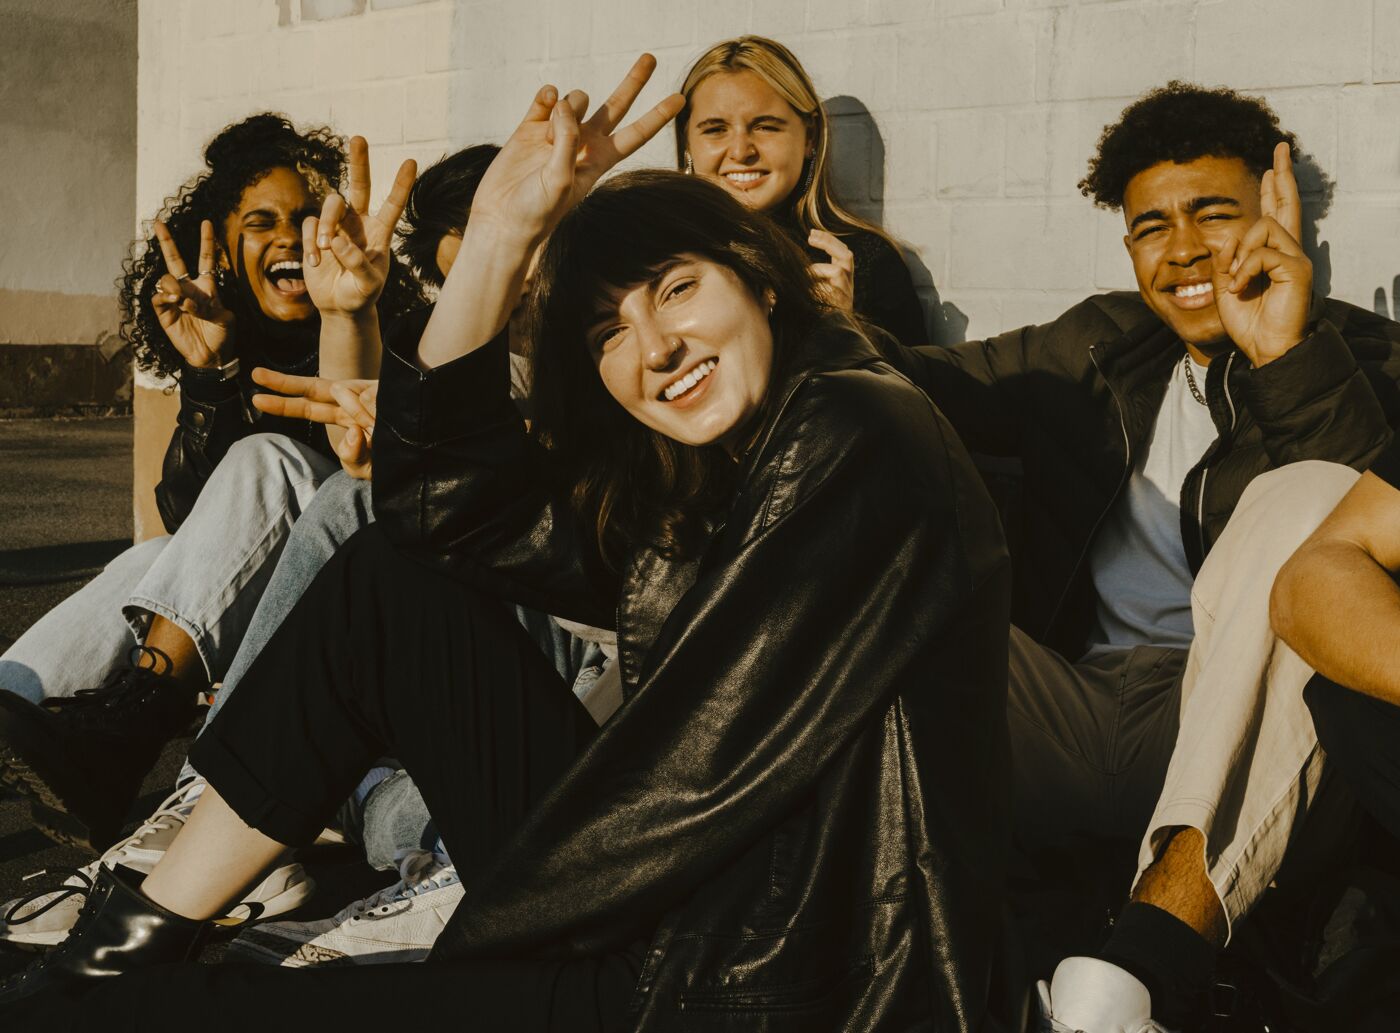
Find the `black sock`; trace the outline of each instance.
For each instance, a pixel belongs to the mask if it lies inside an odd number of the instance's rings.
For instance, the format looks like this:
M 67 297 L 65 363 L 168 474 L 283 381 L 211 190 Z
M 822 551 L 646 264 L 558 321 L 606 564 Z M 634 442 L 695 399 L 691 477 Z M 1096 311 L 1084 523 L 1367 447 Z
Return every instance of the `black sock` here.
M 1154 1020 L 1179 1027 L 1190 1019 L 1209 985 L 1214 970 L 1217 949 L 1188 925 L 1166 911 L 1149 904 L 1133 901 L 1125 907 L 1099 957 L 1129 972 L 1146 986 L 1151 996 Z

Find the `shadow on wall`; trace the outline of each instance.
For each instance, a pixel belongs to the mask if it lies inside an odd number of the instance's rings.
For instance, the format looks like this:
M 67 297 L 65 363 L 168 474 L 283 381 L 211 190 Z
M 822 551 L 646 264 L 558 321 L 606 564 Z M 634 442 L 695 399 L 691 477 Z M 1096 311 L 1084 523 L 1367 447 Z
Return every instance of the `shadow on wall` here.
M 867 107 L 858 98 L 842 95 L 823 102 L 831 122 L 833 184 L 837 197 L 859 215 L 883 227 L 885 159 L 885 148 L 879 128 Z M 943 345 L 956 343 L 965 339 L 968 317 L 955 306 L 941 300 L 931 274 L 917 253 L 907 247 L 900 246 L 923 305 L 929 342 Z
M 1331 282 L 1330 242 L 1319 242 L 1319 224 L 1330 211 L 1335 192 L 1335 182 L 1318 164 L 1311 154 L 1300 152 L 1295 168 L 1295 177 L 1298 184 L 1302 206 L 1302 247 L 1313 263 L 1314 291 L 1324 296 L 1331 295 Z

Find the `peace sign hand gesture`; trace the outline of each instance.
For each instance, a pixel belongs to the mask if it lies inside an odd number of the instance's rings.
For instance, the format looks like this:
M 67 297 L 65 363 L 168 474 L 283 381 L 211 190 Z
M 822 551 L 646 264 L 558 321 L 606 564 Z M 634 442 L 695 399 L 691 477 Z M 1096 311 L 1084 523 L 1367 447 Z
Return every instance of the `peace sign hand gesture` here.
M 372 307 L 384 289 L 390 266 L 393 235 L 416 176 L 416 163 L 410 158 L 400 166 L 390 193 L 376 214 L 368 213 L 371 182 L 367 142 L 357 135 L 349 141 L 349 184 L 344 196 L 335 192 L 325 199 L 320 217 L 308 216 L 303 225 L 303 272 L 310 297 L 323 317 L 339 315 L 354 316 Z
M 540 88 L 524 118 L 485 173 L 473 201 L 471 222 L 479 228 L 490 227 L 501 237 L 526 240 L 531 248 L 548 234 L 566 212 L 584 196 L 605 172 L 641 147 L 683 108 L 684 98 L 674 93 L 625 128 L 615 130 L 656 68 L 654 56 L 642 54 L 612 94 L 587 121 L 581 121 L 589 103 L 586 93 L 574 91 L 561 99 L 553 85 Z
M 1261 217 L 1238 241 L 1231 240 L 1214 258 L 1212 277 L 1217 308 L 1225 331 L 1256 368 L 1282 356 L 1304 339 L 1311 300 L 1312 265 L 1298 241 L 1301 235 L 1301 203 L 1287 144 L 1281 142 L 1275 147 L 1273 168 L 1263 174 L 1260 187 Z
M 201 224 L 200 248 L 197 277 L 191 277 L 167 226 L 161 221 L 154 222 L 154 232 L 162 253 L 167 271 L 158 281 L 150 302 L 163 331 L 187 364 L 196 368 L 216 367 L 232 359 L 232 335 L 234 316 L 220 301 L 213 273 L 215 265 L 215 241 L 212 223 L 205 219 Z

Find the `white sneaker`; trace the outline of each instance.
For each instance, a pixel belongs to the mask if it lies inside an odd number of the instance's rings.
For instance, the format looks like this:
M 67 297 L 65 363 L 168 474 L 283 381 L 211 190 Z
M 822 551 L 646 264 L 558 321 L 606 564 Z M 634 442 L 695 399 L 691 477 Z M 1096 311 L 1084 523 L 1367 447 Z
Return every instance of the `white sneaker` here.
M 271 923 L 245 930 L 228 946 L 228 952 L 251 960 L 288 967 L 423 961 L 464 893 L 455 868 L 444 854 L 414 850 L 399 852 L 401 881 L 345 908 L 332 917 L 321 921 Z
M 1123 969 L 1106 961 L 1085 957 L 1069 957 L 1059 963 L 1049 986 L 1042 980 L 1037 983 L 1040 1013 L 1039 1033 L 1172 1033 L 1151 1019 L 1151 1004 L 1149 991 L 1138 979 Z
M 119 864 L 148 874 L 159 861 L 190 814 L 206 783 L 198 778 L 173 793 L 132 835 L 111 847 L 96 860 L 79 869 L 54 869 L 55 874 L 69 872 L 61 887 L 41 889 L 0 906 L 0 939 L 19 946 L 42 947 L 57 945 L 64 940 L 82 908 L 84 897 L 95 881 L 99 865 L 111 867 Z M 315 887 L 300 864 L 288 864 L 275 869 L 217 922 L 224 925 L 236 925 L 265 916 L 283 914 L 304 902 Z M 25 878 L 48 874 L 48 869 Z

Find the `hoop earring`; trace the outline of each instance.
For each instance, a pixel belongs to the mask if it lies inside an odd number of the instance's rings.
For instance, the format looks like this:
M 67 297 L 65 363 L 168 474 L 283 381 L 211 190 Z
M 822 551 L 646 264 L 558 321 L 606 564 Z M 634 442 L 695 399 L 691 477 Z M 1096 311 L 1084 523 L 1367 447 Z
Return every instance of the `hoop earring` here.
M 692 156 L 687 150 L 685 153 L 684 172 L 685 175 L 694 175 L 694 166 Z

